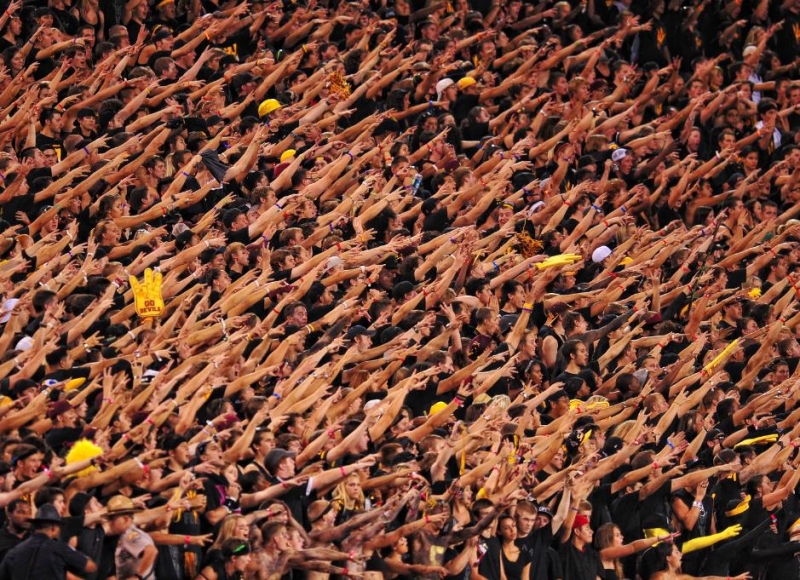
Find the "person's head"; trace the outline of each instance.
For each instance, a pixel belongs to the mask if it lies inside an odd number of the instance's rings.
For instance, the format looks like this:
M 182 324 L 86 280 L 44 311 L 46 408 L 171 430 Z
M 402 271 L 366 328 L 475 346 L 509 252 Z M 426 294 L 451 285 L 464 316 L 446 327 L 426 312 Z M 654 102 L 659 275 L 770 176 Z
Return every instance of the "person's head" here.
M 520 537 L 526 537 L 533 531 L 537 518 L 537 514 L 536 507 L 528 501 L 521 501 L 516 505 L 515 515 L 517 530 Z
M 569 92 L 569 84 L 564 73 L 558 72 L 551 72 L 546 85 L 553 91 L 553 93 L 559 97 L 566 97 Z
M 262 544 L 267 551 L 275 553 L 283 553 L 291 550 L 291 539 L 286 524 L 277 522 L 269 522 L 261 526 Z
M 342 505 L 345 509 L 352 510 L 360 510 L 364 508 L 365 504 L 365 496 L 361 486 L 361 476 L 356 472 L 350 474 L 338 484 L 333 493 L 333 498 Z
M 595 535 L 595 546 L 600 550 L 611 547 L 621 547 L 624 543 L 624 537 L 619 527 L 613 523 L 606 523 L 599 527 Z
M 475 313 L 475 319 L 476 327 L 482 334 L 490 336 L 494 335 L 499 332 L 500 329 L 496 313 L 490 308 L 479 308 Z
M 52 539 L 56 539 L 60 536 L 61 528 L 63 522 L 60 515 L 55 507 L 49 504 L 42 504 L 37 510 L 36 517 L 29 520 L 31 526 L 36 532 L 41 533 Z
M 231 570 L 232 573 L 230 577 L 233 577 L 236 573 L 243 574 L 251 558 L 248 542 L 242 539 L 231 538 L 224 541 L 221 546 L 221 554 L 227 570 Z
M 32 509 L 30 503 L 22 499 L 14 499 L 5 507 L 6 516 L 10 526 L 14 528 L 15 531 L 28 530 L 31 526 L 29 520 L 32 514 Z
M 573 524 L 573 540 L 575 543 L 579 543 L 583 545 L 591 545 L 594 534 L 590 524 L 589 518 L 579 513 L 575 517 Z
M 514 542 L 518 536 L 517 528 L 515 519 L 509 515 L 499 517 L 497 533 L 499 538 L 504 542 Z
M 44 454 L 38 448 L 33 445 L 27 444 L 22 444 L 14 447 L 11 465 L 14 470 L 16 479 L 25 481 L 31 479 L 36 476 L 41 466 L 44 459 Z
M 572 339 L 565 342 L 561 349 L 561 353 L 564 359 L 567 364 L 574 364 L 580 367 L 584 367 L 588 365 L 589 361 L 589 352 L 587 346 L 580 340 Z
M 137 510 L 132 500 L 124 495 L 118 495 L 111 498 L 108 502 L 106 516 L 108 523 L 108 532 L 114 535 L 120 535 L 126 532 L 134 525 L 133 515 Z
M 50 486 L 39 489 L 34 496 L 34 505 L 38 508 L 46 504 L 53 505 L 61 517 L 65 517 L 69 515 L 65 499 L 64 490 L 58 487 Z

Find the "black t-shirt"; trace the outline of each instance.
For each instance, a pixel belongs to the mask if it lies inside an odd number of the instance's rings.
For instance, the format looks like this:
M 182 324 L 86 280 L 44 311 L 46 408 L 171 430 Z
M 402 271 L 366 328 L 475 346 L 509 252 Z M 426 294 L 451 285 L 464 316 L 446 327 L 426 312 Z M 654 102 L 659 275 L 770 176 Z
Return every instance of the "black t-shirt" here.
M 307 506 L 317 499 L 316 491 L 312 489 L 311 491 L 307 493 L 308 488 L 307 484 L 297 486 L 293 486 L 281 495 L 281 499 L 288 506 L 293 518 L 302 524 L 306 529 L 310 529 L 310 523 L 307 518 Z M 270 485 L 276 485 L 282 481 L 276 477 L 270 478 Z
M 63 160 L 66 155 L 63 142 L 60 137 L 50 137 L 39 133 L 36 137 L 36 147 L 41 150 L 48 148 L 53 148 L 58 156 L 59 161 Z
M 553 537 L 552 529 L 550 525 L 545 525 L 544 527 L 533 531 L 526 537 L 517 539 L 517 546 L 524 552 L 531 565 L 529 574 L 530 580 L 548 580 L 550 577 L 548 573 L 549 563 L 547 552 L 548 546 L 552 543 Z
M 559 554 L 563 568 L 564 575 L 563 576 L 564 580 L 596 580 L 597 576 L 603 576 L 604 572 L 600 558 L 599 553 L 590 546 L 585 546 L 583 550 L 578 550 L 571 541 L 560 547 Z
M 456 100 L 453 106 L 452 111 L 457 123 L 461 123 L 462 120 L 466 118 L 470 110 L 480 104 L 479 95 L 461 94 Z
M 640 501 L 638 491 L 621 496 L 612 502 L 611 509 L 611 515 L 613 520 L 619 527 L 627 541 L 631 541 L 642 538 L 642 527 L 640 523 L 639 505 Z
M 670 519 L 669 515 L 670 511 L 669 501 L 671 493 L 671 482 L 667 481 L 652 494 L 640 501 L 641 525 L 643 529 L 656 528 L 671 529 Z

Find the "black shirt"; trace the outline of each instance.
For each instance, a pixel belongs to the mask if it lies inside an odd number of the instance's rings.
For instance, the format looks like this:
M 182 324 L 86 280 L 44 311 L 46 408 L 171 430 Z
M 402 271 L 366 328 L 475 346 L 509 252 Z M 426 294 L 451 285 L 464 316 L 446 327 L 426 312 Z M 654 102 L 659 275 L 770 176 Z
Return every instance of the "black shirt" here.
M 529 575 L 530 580 L 549 580 L 547 549 L 553 539 L 552 529 L 550 525 L 547 525 L 537 530 L 532 531 L 528 536 L 517 540 L 517 544 L 524 553 L 531 564 Z
M 88 558 L 84 555 L 58 540 L 51 539 L 42 533 L 34 533 L 31 537 L 10 551 L 0 565 L 0 580 L 57 580 L 65 578 L 67 570 L 79 573 L 84 570 L 88 562 Z
M 0 530 L 0 561 L 5 558 L 6 554 L 27 538 L 27 531 L 21 537 L 9 531 L 7 525 Z
M 585 546 L 583 550 L 578 550 L 574 545 L 572 541 L 561 546 L 559 553 L 563 567 L 564 576 L 564 580 L 596 580 L 597 576 L 604 577 L 604 572 L 600 558 L 599 553 L 589 546 Z

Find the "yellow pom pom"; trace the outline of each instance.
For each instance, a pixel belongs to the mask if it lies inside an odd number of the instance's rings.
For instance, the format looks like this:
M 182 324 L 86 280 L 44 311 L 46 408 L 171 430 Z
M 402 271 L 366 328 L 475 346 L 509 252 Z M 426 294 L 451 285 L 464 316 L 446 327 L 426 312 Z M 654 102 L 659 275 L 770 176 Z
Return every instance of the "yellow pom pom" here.
M 71 448 L 66 457 L 66 464 L 69 465 L 83 460 L 90 459 L 100 456 L 103 452 L 102 448 L 98 446 L 88 439 L 79 439 Z M 77 473 L 79 477 L 87 475 L 97 470 L 94 466 L 91 466 Z
M 751 288 L 753 289 L 749 290 L 748 295 L 753 299 L 757 299 L 761 297 L 762 293 L 760 288 Z

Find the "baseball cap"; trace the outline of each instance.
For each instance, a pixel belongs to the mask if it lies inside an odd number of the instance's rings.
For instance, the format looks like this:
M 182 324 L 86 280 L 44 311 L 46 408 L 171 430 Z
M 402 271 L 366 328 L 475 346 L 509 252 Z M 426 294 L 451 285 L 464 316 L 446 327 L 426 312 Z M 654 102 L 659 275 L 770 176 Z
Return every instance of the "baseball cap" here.
M 258 113 L 259 117 L 263 117 L 269 114 L 282 107 L 281 103 L 275 99 L 267 99 L 260 104 L 258 108 Z
M 628 150 L 624 148 L 619 148 L 614 150 L 611 156 L 612 162 L 617 162 L 623 159 L 629 155 Z
M 436 88 L 437 96 L 440 100 L 444 91 L 456 82 L 449 78 L 445 78 L 438 81 L 435 87 Z
M 331 256 L 327 261 L 326 266 L 325 264 L 324 272 L 327 272 L 331 270 L 336 267 L 344 264 L 343 260 L 337 256 Z
M 365 335 L 371 337 L 375 335 L 376 331 L 367 329 L 367 328 L 361 325 L 354 325 L 347 330 L 346 337 L 349 339 L 353 339 L 358 336 Z
M 282 461 L 287 458 L 294 458 L 296 454 L 285 449 L 275 448 L 270 451 L 265 458 L 264 465 L 274 476 L 276 470 L 280 463 Z
M 458 88 L 462 90 L 475 84 L 476 84 L 476 80 L 471 77 L 462 77 L 457 83 Z
M 603 245 L 595 249 L 592 253 L 592 261 L 595 263 L 600 263 L 604 260 L 611 255 L 612 251 L 608 246 Z
M 11 313 L 16 305 L 20 300 L 16 298 L 9 298 L 2 304 L 2 308 L 0 310 L 3 313 L 0 316 L 0 323 L 4 324 L 10 319 Z

